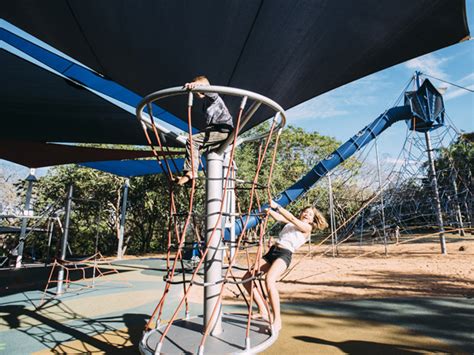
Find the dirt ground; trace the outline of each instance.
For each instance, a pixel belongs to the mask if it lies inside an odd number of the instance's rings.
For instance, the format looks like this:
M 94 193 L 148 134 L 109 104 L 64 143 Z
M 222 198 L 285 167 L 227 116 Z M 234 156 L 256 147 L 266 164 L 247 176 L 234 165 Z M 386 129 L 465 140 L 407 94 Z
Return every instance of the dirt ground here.
M 364 245 L 346 243 L 338 247 L 334 257 L 330 243 L 320 246 L 306 245 L 293 255 L 292 264 L 277 285 L 282 302 L 295 301 L 349 300 L 354 299 L 404 297 L 474 297 L 474 235 L 469 233 L 464 237 L 446 234 L 446 255 L 441 254 L 441 247 L 438 237 L 423 238 L 419 235 L 400 238 L 400 245 L 392 242 L 387 245 L 387 255 L 383 243 Z M 242 297 L 236 285 L 228 285 L 223 297 L 225 301 L 232 303 L 232 301 L 242 302 Z M 197 286 L 191 293 L 190 298 L 192 302 L 202 302 L 202 290 Z M 240 251 L 238 261 L 239 266 L 246 267 L 249 262 L 244 251 Z M 256 248 L 249 251 L 250 264 L 255 258 Z M 242 276 L 244 272 L 236 270 L 233 274 L 237 277 Z
M 442 255 L 439 238 L 421 239 L 409 242 L 407 238 L 401 240 L 402 244 L 388 244 L 386 256 L 384 244 L 378 244 L 361 246 L 357 244 L 344 244 L 338 248 L 336 257 L 332 257 L 332 249 L 330 245 L 312 246 L 310 255 L 308 246 L 302 247 L 294 256 L 288 274 L 277 284 L 282 302 L 295 300 L 302 301 L 396 297 L 446 297 L 451 296 L 474 297 L 474 236 L 460 237 L 448 235 L 446 239 L 447 255 Z M 225 295 L 227 299 L 237 298 L 238 290 L 234 288 Z

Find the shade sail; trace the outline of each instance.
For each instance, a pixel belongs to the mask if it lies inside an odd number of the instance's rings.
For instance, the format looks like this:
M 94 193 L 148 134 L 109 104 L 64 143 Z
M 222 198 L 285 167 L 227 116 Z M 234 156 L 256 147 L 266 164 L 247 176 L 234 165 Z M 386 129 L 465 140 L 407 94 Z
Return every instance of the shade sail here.
M 166 164 L 160 164 L 155 160 L 125 160 L 123 161 L 106 161 L 82 163 L 79 165 L 114 174 L 120 176 L 129 178 L 139 176 L 159 174 L 168 172 Z M 174 162 L 170 162 L 169 166 L 173 174 L 182 171 L 184 163 L 183 159 L 179 158 L 174 160 Z
M 270 1 L 253 0 L 245 1 L 223 0 L 179 1 L 157 0 L 115 1 L 54 0 L 44 1 L 15 0 L 2 2 L 0 8 L 2 17 L 114 81 L 141 95 L 189 81 L 195 75 L 206 74 L 213 84 L 237 87 L 257 92 L 272 98 L 287 109 L 327 91 L 372 73 L 409 59 L 459 42 L 469 34 L 466 21 L 464 0 L 417 0 L 400 2 L 392 0 L 371 0 L 359 1 L 347 0 L 329 1 L 325 0 L 303 1 L 274 0 Z M 167 100 L 162 107 L 184 121 L 186 105 L 180 100 Z M 254 126 L 268 116 L 268 112 L 262 112 L 254 116 L 248 127 Z M 202 128 L 205 122 L 197 114 L 192 126 Z M 236 103 L 229 99 L 230 110 L 235 113 Z
M 0 88 L 0 118 L 1 122 L 0 139 L 11 139 L 43 142 L 47 141 L 62 142 L 128 144 L 147 145 L 143 131 L 134 114 L 130 113 L 88 90 L 62 77 L 42 68 L 4 50 L 0 50 L 1 83 Z M 168 146 L 182 146 L 174 141 L 173 137 L 168 137 L 166 142 Z
M 153 153 L 149 150 L 107 149 L 75 146 L 24 141 L 0 140 L 0 159 L 4 159 L 31 168 L 35 168 L 66 164 L 111 160 L 117 160 L 152 157 Z M 163 156 L 168 156 L 177 155 L 164 152 L 158 153 Z

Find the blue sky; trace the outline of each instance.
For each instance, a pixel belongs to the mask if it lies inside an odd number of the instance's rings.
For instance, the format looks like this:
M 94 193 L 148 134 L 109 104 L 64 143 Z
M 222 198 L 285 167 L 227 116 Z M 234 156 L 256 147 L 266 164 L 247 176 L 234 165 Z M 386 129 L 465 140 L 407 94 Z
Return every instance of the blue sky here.
M 418 70 L 431 76 L 443 79 L 474 90 L 474 40 L 469 40 L 408 61 L 368 76 L 333 90 L 297 106 L 287 111 L 287 123 L 311 131 L 317 131 L 322 134 L 331 136 L 341 141 L 345 141 L 393 105 L 414 72 Z M 431 80 L 436 87 L 448 87 L 444 97 L 446 113 L 459 130 L 470 132 L 474 131 L 474 93 L 451 86 L 436 80 Z M 406 135 L 406 126 L 403 122 L 399 122 L 386 131 L 380 136 L 378 146 L 381 155 L 386 158 L 396 158 Z M 474 36 L 474 0 L 466 0 L 467 13 L 471 36 Z
M 415 70 L 470 88 L 474 90 L 474 40 L 469 40 L 429 54 L 408 61 L 371 75 L 331 91 L 288 110 L 287 115 L 288 124 L 301 127 L 309 131 L 317 131 L 322 134 L 331 136 L 343 142 L 371 122 L 384 111 L 392 106 L 413 74 Z M 459 130 L 470 132 L 474 131 L 474 94 L 464 90 L 433 80 L 435 86 L 448 88 L 444 96 L 447 115 Z M 396 124 L 381 135 L 378 141 L 378 148 L 383 159 L 389 161 L 397 157 L 406 135 L 406 125 L 401 122 Z M 28 170 L 17 165 L 0 160 L 0 169 L 14 170 L 19 177 L 26 177 Z M 474 0 L 466 0 L 468 19 L 471 32 L 474 37 Z M 44 173 L 45 169 L 40 169 L 39 174 Z

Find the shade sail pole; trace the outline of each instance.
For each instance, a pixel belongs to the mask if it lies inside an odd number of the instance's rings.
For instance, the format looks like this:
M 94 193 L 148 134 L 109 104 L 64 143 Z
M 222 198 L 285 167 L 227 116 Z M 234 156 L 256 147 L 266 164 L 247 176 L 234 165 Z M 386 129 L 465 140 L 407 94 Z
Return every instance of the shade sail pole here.
M 69 187 L 67 198 L 66 206 L 66 210 L 64 230 L 61 242 L 61 246 L 60 261 L 64 261 L 66 258 L 66 254 L 68 242 L 68 237 L 70 221 L 71 210 L 72 206 L 73 190 L 73 186 L 72 183 Z M 57 290 L 56 292 L 58 296 L 64 292 L 63 288 L 64 276 L 64 267 L 60 267 L 58 274 Z
M 26 235 L 28 220 L 27 218 L 23 218 L 21 228 L 18 248 L 18 252 L 16 261 L 15 268 L 21 268 L 22 264 L 22 260 Z M 35 174 L 35 169 L 30 169 L 30 173 L 26 179 L 28 184 L 25 201 L 25 207 L 23 212 L 23 216 L 29 214 L 31 198 L 32 194 L 33 183 L 37 181 Z
M 122 259 L 123 255 L 123 249 L 124 229 L 126 217 L 126 209 L 128 196 L 128 192 L 130 184 L 129 179 L 127 178 L 124 183 L 123 188 L 123 193 L 122 204 L 120 220 L 120 226 L 118 240 L 117 259 Z

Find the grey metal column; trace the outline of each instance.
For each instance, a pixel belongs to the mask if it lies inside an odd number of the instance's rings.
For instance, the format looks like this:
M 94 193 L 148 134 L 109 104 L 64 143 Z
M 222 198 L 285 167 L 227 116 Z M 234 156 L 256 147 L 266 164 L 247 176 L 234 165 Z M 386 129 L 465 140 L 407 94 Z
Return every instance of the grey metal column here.
M 222 313 L 221 305 L 218 305 L 219 308 L 213 320 L 211 314 L 218 300 L 221 286 L 218 282 L 222 280 L 222 264 L 223 254 L 221 246 L 222 228 L 222 223 L 217 224 L 218 223 L 223 191 L 223 154 L 219 154 L 215 152 L 207 152 L 207 160 L 206 201 L 206 211 L 207 215 L 206 226 L 206 245 L 209 249 L 205 262 L 205 276 L 204 280 L 207 285 L 204 288 L 204 326 L 212 325 L 211 335 L 217 335 L 223 332 L 221 323 Z M 210 242 L 211 234 L 216 226 L 216 230 Z
M 123 188 L 123 192 L 122 205 L 121 212 L 120 225 L 118 242 L 117 257 L 118 259 L 122 259 L 123 255 L 123 246 L 124 232 L 124 228 L 126 216 L 126 210 L 128 195 L 128 190 L 130 185 L 129 183 L 129 179 L 127 178 L 124 183 Z
M 378 179 L 379 185 L 379 189 L 381 190 L 380 194 L 381 208 L 382 208 L 381 212 L 382 222 L 383 234 L 384 244 L 385 256 L 388 256 L 387 241 L 386 229 L 385 220 L 384 201 L 384 197 L 382 183 L 380 171 L 380 166 L 378 150 L 377 139 L 376 138 L 374 142 L 375 146 L 376 157 L 377 167 Z
M 66 206 L 65 223 L 64 227 L 64 231 L 61 242 L 61 247 L 60 260 L 66 260 L 66 253 L 68 241 L 68 236 L 70 220 L 73 192 L 73 185 L 71 184 L 68 191 Z M 58 273 L 57 295 L 59 295 L 63 293 L 64 270 L 61 266 Z
M 334 258 L 336 256 L 337 246 L 337 239 L 336 224 L 334 212 L 334 208 L 333 195 L 332 185 L 331 174 L 327 174 L 328 180 L 329 196 L 330 214 L 330 220 L 331 234 L 332 250 L 332 254 Z
M 45 262 L 45 266 L 47 266 L 50 262 L 50 256 L 52 239 L 54 228 L 55 217 L 53 218 L 49 218 L 48 221 L 48 225 L 47 229 L 48 233 L 48 239 L 46 257 Z
M 22 264 L 22 259 L 24 247 L 26 236 L 26 231 L 28 222 L 28 218 L 23 218 L 21 228 L 18 248 L 18 252 L 16 261 L 15 268 L 20 268 Z M 32 195 L 32 191 L 33 183 L 37 181 L 35 174 L 35 169 L 30 169 L 30 173 L 26 179 L 28 183 L 25 202 L 24 215 L 29 213 L 31 197 Z
M 431 177 L 430 181 L 432 186 L 433 196 L 435 204 L 434 204 L 438 226 L 440 231 L 440 238 L 441 250 L 442 254 L 447 254 L 445 238 L 444 233 L 444 225 L 442 215 L 441 206 L 437 181 L 436 173 L 433 156 L 430 135 L 429 131 L 425 131 L 425 137 L 426 143 L 430 169 L 429 170 Z
M 235 168 L 235 161 L 233 164 L 234 168 L 229 175 L 229 179 L 227 183 L 227 190 L 225 198 L 225 207 L 224 211 L 226 214 L 224 219 L 225 221 L 224 227 L 229 230 L 229 241 L 230 239 L 229 252 L 230 258 L 232 259 L 236 251 L 236 235 L 234 226 L 235 226 L 236 209 L 235 205 L 236 201 L 235 194 L 236 177 Z M 227 149 L 224 155 L 224 164 L 223 177 L 227 176 L 228 170 L 231 169 L 230 162 L 230 149 Z
M 453 167 L 454 172 L 451 174 L 454 193 L 454 199 L 456 211 L 456 217 L 458 221 L 459 231 L 459 235 L 461 236 L 465 236 L 465 232 L 464 228 L 462 215 L 459 201 L 457 183 L 456 184 L 457 174 L 457 170 Z M 451 160 L 450 158 L 451 165 L 452 164 L 453 164 Z

